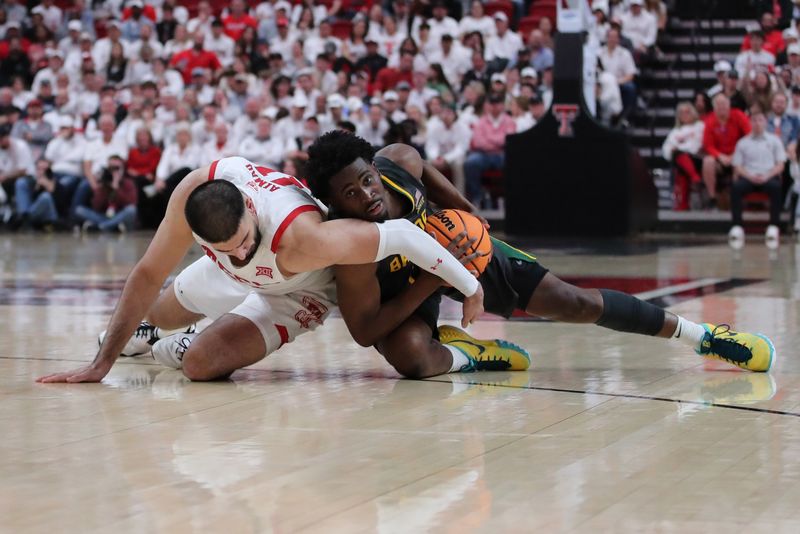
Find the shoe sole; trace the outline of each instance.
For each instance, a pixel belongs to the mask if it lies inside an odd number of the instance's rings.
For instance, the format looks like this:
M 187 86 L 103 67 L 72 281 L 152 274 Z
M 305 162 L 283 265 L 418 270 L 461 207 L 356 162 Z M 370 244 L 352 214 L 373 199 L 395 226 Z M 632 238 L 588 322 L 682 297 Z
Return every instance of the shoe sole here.
M 769 363 L 767 367 L 763 372 L 767 372 L 770 370 L 777 359 L 777 352 L 772 341 L 766 336 L 762 334 L 754 334 L 758 337 L 764 340 L 768 345 L 770 349 L 770 358 Z

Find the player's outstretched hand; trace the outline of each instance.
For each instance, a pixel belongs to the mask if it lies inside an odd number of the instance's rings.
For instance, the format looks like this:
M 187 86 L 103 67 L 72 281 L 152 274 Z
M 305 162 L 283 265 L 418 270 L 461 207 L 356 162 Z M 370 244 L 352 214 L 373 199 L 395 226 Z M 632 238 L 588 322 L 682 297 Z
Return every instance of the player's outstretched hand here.
M 483 302 L 484 294 L 482 287 L 479 285 L 475 294 L 469 297 L 465 297 L 463 304 L 463 315 L 461 325 L 464 329 L 473 322 L 477 320 L 484 310 Z
M 109 370 L 105 368 L 97 367 L 93 364 L 69 371 L 51 374 L 37 378 L 35 382 L 44 383 L 68 383 L 91 382 L 99 382 L 105 377 Z

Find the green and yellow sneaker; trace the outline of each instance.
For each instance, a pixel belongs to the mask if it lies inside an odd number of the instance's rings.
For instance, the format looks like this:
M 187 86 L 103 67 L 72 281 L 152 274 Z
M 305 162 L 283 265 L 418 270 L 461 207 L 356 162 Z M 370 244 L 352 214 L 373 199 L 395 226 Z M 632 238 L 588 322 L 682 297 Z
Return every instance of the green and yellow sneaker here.
M 505 340 L 479 340 L 454 326 L 444 325 L 439 327 L 439 338 L 442 343 L 459 349 L 469 358 L 472 364 L 472 368 L 463 370 L 468 371 L 520 371 L 528 369 L 531 363 L 530 355 L 526 350 Z
M 721 360 L 751 371 L 765 372 L 770 369 L 776 357 L 776 351 L 771 341 L 765 336 L 761 334 L 738 333 L 731 330 L 729 325 L 724 324 L 717 326 L 707 323 L 702 325 L 707 330 L 704 338 L 697 353 L 705 357 Z

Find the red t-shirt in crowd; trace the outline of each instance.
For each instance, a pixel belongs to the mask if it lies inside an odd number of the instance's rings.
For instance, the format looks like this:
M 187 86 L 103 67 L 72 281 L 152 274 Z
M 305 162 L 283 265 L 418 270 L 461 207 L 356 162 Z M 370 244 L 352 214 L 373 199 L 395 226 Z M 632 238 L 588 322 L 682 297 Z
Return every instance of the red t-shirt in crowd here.
M 235 41 L 238 41 L 247 26 L 257 29 L 258 24 L 255 18 L 246 14 L 238 17 L 231 15 L 224 17 L 222 21 L 224 32 Z
M 374 90 L 382 92 L 395 88 L 398 83 L 405 81 L 412 85 L 413 79 L 413 75 L 412 71 L 402 71 L 396 68 L 390 67 L 386 67 L 379 70 L 376 76 L 375 82 L 373 86 Z
M 740 110 L 732 108 L 727 123 L 721 124 L 715 113 L 710 113 L 705 120 L 705 127 L 703 144 L 703 148 L 707 154 L 716 157 L 721 154 L 730 156 L 734 152 L 737 142 L 743 137 L 749 134 L 751 130 L 750 122 L 747 116 Z
M 765 35 L 763 49 L 777 56 L 781 52 L 786 48 L 786 44 L 783 38 L 782 31 L 774 30 Z M 751 49 L 750 35 L 748 34 L 744 39 L 741 47 L 741 51 L 746 51 Z
M 161 156 L 161 151 L 157 146 L 152 146 L 143 152 L 138 146 L 130 150 L 127 165 L 128 173 L 133 176 L 140 176 L 155 175 L 156 170 Z
M 220 69 L 222 66 L 217 56 L 214 52 L 204 50 L 197 52 L 194 48 L 190 48 L 174 55 L 170 63 L 171 65 L 176 67 L 181 73 L 184 79 L 184 83 L 188 84 L 191 83 L 191 73 L 193 69 L 198 67 L 214 71 Z

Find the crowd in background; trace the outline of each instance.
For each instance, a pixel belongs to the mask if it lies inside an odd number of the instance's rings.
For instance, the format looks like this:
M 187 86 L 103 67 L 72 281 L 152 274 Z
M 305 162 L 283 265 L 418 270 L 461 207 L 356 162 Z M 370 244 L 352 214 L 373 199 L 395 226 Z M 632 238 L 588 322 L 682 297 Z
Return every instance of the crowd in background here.
M 698 92 L 693 102 L 683 102 L 677 106 L 675 128 L 670 132 L 663 146 L 664 157 L 674 164 L 674 209 L 689 210 L 692 191 L 699 192 L 700 204 L 693 207 L 709 209 L 731 209 L 732 219 L 729 241 L 735 249 L 744 245 L 743 201 L 760 192 L 770 203 L 770 218 L 765 238 L 769 247 L 778 247 L 780 215 L 785 208 L 794 213 L 797 203 L 794 184 L 800 183 L 800 169 L 797 156 L 797 143 L 800 132 L 800 18 L 795 19 L 785 28 L 778 28 L 772 6 L 768 5 L 757 24 L 751 27 L 742 43 L 740 52 L 732 61 L 720 60 L 713 65 L 718 81 L 706 91 Z
M 307 147 L 321 134 L 335 128 L 349 129 L 379 147 L 396 141 L 412 144 L 476 204 L 487 207 L 491 201 L 482 184 L 485 173 L 502 168 L 505 136 L 534 126 L 552 102 L 554 21 L 543 16 L 535 27 L 519 29 L 532 1 L 494 2 L 491 15 L 480 1 L 334 0 L 329 2 L 269 0 L 260 3 L 237 0 L 221 3 L 136 0 L 99 2 L 42 0 L 39 4 L 8 0 L 0 8 L 0 220 L 10 227 L 77 228 L 120 232 L 135 226 L 155 228 L 163 216 L 169 195 L 189 170 L 235 154 L 302 178 Z M 597 116 L 606 123 L 623 125 L 636 106 L 636 65 L 653 53 L 658 32 L 666 23 L 666 8 L 659 0 L 594 0 L 588 44 L 598 59 Z

